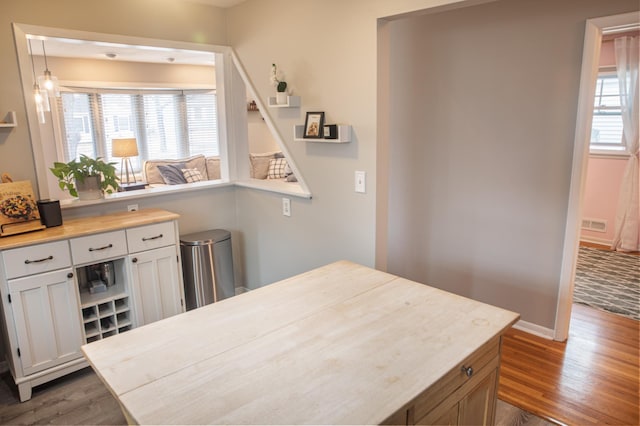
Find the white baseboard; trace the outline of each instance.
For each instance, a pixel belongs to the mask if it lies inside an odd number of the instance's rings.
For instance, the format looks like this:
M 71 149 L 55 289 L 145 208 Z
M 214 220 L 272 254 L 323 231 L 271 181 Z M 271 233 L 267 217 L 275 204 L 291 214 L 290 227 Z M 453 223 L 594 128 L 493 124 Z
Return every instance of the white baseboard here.
M 609 240 L 601 239 L 590 237 L 581 237 L 580 240 L 582 242 L 590 243 L 611 247 L 613 243 L 613 241 Z M 640 246 L 639 244 L 635 251 L 640 251 Z
M 519 330 L 541 337 L 549 340 L 553 340 L 554 330 L 521 320 L 520 319 L 513 327 Z
M 587 237 L 581 236 L 579 241 L 583 242 L 597 244 L 610 247 L 612 245 L 612 241 L 607 239 L 603 239 L 591 237 L 591 236 Z
M 238 295 L 243 293 L 248 292 L 251 290 L 245 287 L 239 286 L 241 287 L 235 287 L 235 294 Z

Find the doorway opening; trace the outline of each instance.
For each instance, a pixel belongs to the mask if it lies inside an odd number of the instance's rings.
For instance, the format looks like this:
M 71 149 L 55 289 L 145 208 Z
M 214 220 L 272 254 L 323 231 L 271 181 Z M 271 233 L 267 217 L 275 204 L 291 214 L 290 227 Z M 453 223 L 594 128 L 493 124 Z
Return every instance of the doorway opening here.
M 640 24 L 640 11 L 623 14 L 587 20 L 582 60 L 582 65 L 574 145 L 574 150 L 565 234 L 556 319 L 554 330 L 554 340 L 564 341 L 568 338 L 573 297 L 574 285 L 583 211 L 584 192 L 587 174 L 587 169 L 596 83 L 599 66 L 600 53 L 603 35 L 619 33 L 637 29 Z

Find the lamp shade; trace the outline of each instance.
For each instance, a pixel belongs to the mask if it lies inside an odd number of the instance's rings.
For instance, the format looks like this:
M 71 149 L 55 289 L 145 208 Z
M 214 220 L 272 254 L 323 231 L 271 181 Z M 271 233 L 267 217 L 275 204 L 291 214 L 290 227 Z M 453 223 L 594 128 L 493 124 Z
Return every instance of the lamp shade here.
M 137 142 L 136 138 L 123 138 L 119 139 L 112 139 L 112 157 L 122 157 L 124 158 L 129 157 L 133 157 L 138 155 L 138 151 Z

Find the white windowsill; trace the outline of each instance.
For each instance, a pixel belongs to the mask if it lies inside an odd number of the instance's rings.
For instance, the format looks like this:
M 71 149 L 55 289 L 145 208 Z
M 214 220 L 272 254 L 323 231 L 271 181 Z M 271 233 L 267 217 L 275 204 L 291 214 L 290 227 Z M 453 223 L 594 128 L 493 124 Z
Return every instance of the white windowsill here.
M 589 153 L 589 158 L 603 158 L 614 159 L 625 160 L 629 158 L 629 154 L 625 151 L 609 150 L 601 150 L 591 149 Z
M 249 179 L 249 180 L 230 182 L 224 182 L 221 180 L 211 180 L 185 184 L 160 186 L 139 190 L 119 192 L 112 194 L 107 194 L 103 199 L 89 200 L 80 200 L 76 198 L 72 199 L 60 200 L 60 205 L 62 209 L 78 208 L 107 203 L 119 202 L 125 200 L 131 200 L 196 191 L 218 188 L 237 186 L 255 189 L 277 193 L 284 195 L 299 197 L 308 199 L 312 198 L 310 193 L 303 191 L 300 184 L 284 182 L 277 180 L 271 180 Z
M 278 180 L 260 179 L 247 179 L 249 180 L 236 181 L 235 185 L 248 188 L 255 189 L 287 195 L 309 199 L 313 198 L 312 197 L 311 193 L 304 191 L 299 183 L 291 182 L 286 182 Z
M 90 200 L 80 200 L 76 198 L 72 199 L 61 200 L 60 203 L 62 209 L 76 208 L 115 202 L 145 198 L 200 190 L 233 186 L 234 182 L 224 182 L 220 180 L 205 181 L 176 185 L 169 185 L 142 189 L 142 190 L 127 191 L 108 194 L 102 199 Z

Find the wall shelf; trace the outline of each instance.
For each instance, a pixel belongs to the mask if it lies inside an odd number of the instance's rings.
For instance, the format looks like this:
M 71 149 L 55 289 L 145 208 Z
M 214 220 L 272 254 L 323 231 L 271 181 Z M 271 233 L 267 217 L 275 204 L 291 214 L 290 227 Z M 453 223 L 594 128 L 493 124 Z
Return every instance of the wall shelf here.
M 312 142 L 329 143 L 347 143 L 351 141 L 351 125 L 337 125 L 338 131 L 337 139 L 313 138 L 304 138 L 304 125 L 294 125 L 294 141 Z
M 6 115 L 3 121 L 0 122 L 0 128 L 10 128 L 17 127 L 17 122 L 16 113 L 15 111 L 11 111 L 6 114 Z
M 268 106 L 274 108 L 288 108 L 299 107 L 301 103 L 301 97 L 299 96 L 287 96 L 287 103 L 285 104 L 278 104 L 276 101 L 276 97 L 269 97 L 268 100 Z

